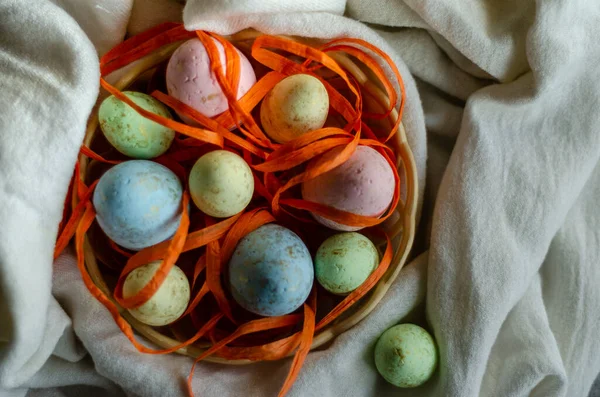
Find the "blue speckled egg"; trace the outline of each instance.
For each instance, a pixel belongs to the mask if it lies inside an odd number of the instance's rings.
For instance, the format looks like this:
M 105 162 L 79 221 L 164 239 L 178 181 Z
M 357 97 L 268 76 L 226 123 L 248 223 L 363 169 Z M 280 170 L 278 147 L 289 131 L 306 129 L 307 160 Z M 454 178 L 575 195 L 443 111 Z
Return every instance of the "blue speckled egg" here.
M 155 162 L 144 160 L 130 160 L 117 165 L 106 172 L 100 179 L 93 196 L 93 203 L 97 214 L 96 218 L 101 228 L 114 242 L 123 247 L 134 250 L 139 250 L 153 245 L 172 237 L 179 225 L 181 214 L 182 186 L 176 175 L 167 168 Z
M 311 290 L 314 277 L 313 262 L 309 251 L 301 239 L 294 233 L 288 229 L 274 224 L 267 224 L 250 233 L 241 239 L 233 254 L 229 264 L 229 280 L 232 294 L 235 301 L 248 311 L 265 316 L 276 316 L 288 314 L 300 307 L 306 300 Z

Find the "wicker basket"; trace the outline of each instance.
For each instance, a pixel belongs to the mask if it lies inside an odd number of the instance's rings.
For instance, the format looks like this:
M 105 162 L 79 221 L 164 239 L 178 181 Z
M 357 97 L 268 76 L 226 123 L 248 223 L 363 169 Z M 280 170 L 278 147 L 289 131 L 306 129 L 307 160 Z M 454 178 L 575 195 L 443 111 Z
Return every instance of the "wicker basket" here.
M 402 183 L 402 197 L 394 215 L 383 226 L 394 237 L 394 255 L 388 270 L 371 291 L 348 310 L 347 314 L 333 322 L 315 334 L 311 349 L 315 349 L 329 342 L 364 319 L 376 307 L 400 272 L 407 259 L 414 240 L 418 189 L 415 163 L 402 123 L 398 131 L 389 143 L 397 155 L 398 161 L 397 165 Z M 389 100 L 379 81 L 357 61 L 342 52 L 333 52 L 328 54 L 361 85 L 365 109 L 380 113 L 389 106 Z M 163 47 L 128 67 L 113 85 L 121 91 L 134 83 L 138 77 L 165 61 L 182 42 L 178 42 Z M 123 318 L 140 334 L 153 343 L 163 348 L 170 348 L 180 344 L 180 341 L 136 320 L 124 309 L 117 305 Z M 86 266 L 93 281 L 108 298 L 114 301 L 106 279 L 99 266 L 97 256 L 92 247 L 89 231 L 84 244 L 84 254 Z M 254 30 L 245 30 L 226 38 L 243 51 L 249 49 L 254 39 L 261 34 Z M 99 132 L 97 112 L 95 108 L 89 120 L 84 145 L 91 146 L 95 135 Z M 205 342 L 190 345 L 176 351 L 195 358 L 211 345 Z M 90 159 L 84 155 L 79 155 L 80 179 L 85 180 L 89 170 Z M 247 364 L 250 360 L 229 360 L 210 355 L 206 360 L 226 364 Z M 398 116 L 398 112 L 394 110 L 384 122 L 394 124 Z M 315 46 L 320 43 L 295 37 L 291 39 Z M 73 194 L 72 204 L 77 205 L 77 194 Z

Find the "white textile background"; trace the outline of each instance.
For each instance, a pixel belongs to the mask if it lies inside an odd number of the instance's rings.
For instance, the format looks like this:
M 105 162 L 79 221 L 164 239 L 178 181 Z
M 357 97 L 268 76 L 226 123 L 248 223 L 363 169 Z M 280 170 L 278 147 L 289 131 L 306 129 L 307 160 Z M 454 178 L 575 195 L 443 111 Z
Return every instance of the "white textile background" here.
M 325 0 L 188 0 L 186 7 L 173 0 L 0 0 L 0 317 L 0 396 L 183 396 L 191 360 L 175 355 L 157 357 L 139 354 L 117 328 L 104 308 L 90 297 L 75 268 L 73 252 L 68 250 L 53 265 L 51 257 L 64 197 L 86 121 L 98 95 L 98 56 L 123 39 L 165 20 L 183 20 L 188 28 L 231 33 L 250 26 L 263 31 L 326 38 L 349 36 L 365 38 L 391 54 L 404 74 L 408 99 L 404 122 L 419 166 L 423 210 L 415 256 L 373 314 L 322 351 L 311 353 L 290 396 L 600 396 L 600 391 L 589 391 L 600 370 L 600 171 L 600 3 L 596 0 Z M 440 346 L 440 367 L 433 379 L 420 389 L 400 390 L 388 385 L 375 373 L 371 350 L 379 333 L 402 320 L 427 324 Z M 200 396 L 275 395 L 285 377 L 290 361 L 239 367 L 201 364 L 196 371 L 193 390 Z

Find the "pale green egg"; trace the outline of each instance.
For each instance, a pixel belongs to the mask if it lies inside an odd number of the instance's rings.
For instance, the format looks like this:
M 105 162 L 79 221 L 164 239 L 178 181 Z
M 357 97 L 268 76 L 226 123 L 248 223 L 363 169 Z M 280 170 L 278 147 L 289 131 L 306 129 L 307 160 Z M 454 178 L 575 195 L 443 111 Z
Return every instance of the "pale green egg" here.
M 204 155 L 197 160 L 190 173 L 189 182 L 190 194 L 197 207 L 206 214 L 218 218 L 230 217 L 244 210 L 251 200 L 254 192 L 254 181 L 251 169 L 241 157 L 234 153 L 224 150 L 215 150 Z
M 383 333 L 377 342 L 375 349 L 375 363 L 378 371 L 389 383 L 402 388 L 410 388 L 419 386 L 426 382 L 433 374 L 437 366 L 437 349 L 434 339 L 425 329 L 413 324 L 400 324 L 390 328 Z
M 160 156 L 168 150 L 176 133 L 171 129 L 146 118 L 139 114 L 131 107 L 114 96 L 110 96 L 103 101 L 99 109 L 99 124 L 106 138 L 118 151 L 127 156 L 137 159 L 150 159 Z M 163 117 L 172 118 L 166 107 L 156 99 L 144 93 L 129 91 L 123 93 L 136 104 L 146 110 Z
M 354 232 L 335 234 L 323 242 L 317 251 L 315 258 L 315 272 L 318 282 L 327 290 L 335 294 L 346 295 L 360 286 L 376 268 L 379 262 L 379 255 L 377 249 L 369 239 L 361 234 Z
M 163 326 L 171 323 L 178 319 L 185 311 L 188 305 L 190 298 L 190 288 L 188 279 L 181 269 L 177 266 L 173 266 L 162 284 L 151 298 L 142 305 L 136 308 L 128 310 L 132 316 L 142 323 L 153 326 Z M 127 298 L 137 294 L 152 278 L 161 265 L 161 261 L 156 261 L 135 269 L 127 276 L 123 286 L 123 296 Z

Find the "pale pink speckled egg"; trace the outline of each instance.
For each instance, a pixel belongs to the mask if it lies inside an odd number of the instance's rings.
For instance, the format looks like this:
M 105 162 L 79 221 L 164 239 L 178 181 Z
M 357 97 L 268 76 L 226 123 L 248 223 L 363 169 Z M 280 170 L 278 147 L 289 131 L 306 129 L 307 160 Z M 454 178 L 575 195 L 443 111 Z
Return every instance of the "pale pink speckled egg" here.
M 166 82 L 168 93 L 172 96 L 202 113 L 209 118 L 228 110 L 228 102 L 214 74 L 211 70 L 209 56 L 202 42 L 198 38 L 188 40 L 174 52 L 169 61 L 166 72 Z M 237 93 L 237 99 L 241 98 L 256 82 L 256 77 L 253 69 L 247 58 L 236 49 L 240 57 L 240 78 Z M 223 46 L 216 40 L 212 39 L 217 46 L 222 64 L 224 74 L 226 70 L 226 59 Z M 180 114 L 185 123 L 196 124 L 188 118 Z
M 375 150 L 367 146 L 358 146 L 356 151 L 346 162 L 324 174 L 303 183 L 302 188 L 302 195 L 305 200 L 319 203 L 352 213 L 366 216 L 377 217 L 383 214 L 392 201 L 395 187 L 393 170 L 383 156 Z M 335 230 L 346 231 L 356 231 L 362 228 L 343 225 L 317 215 L 313 214 L 316 220 L 325 226 Z M 338 155 L 344 148 L 339 147 L 312 161 L 315 162 L 323 162 Z

